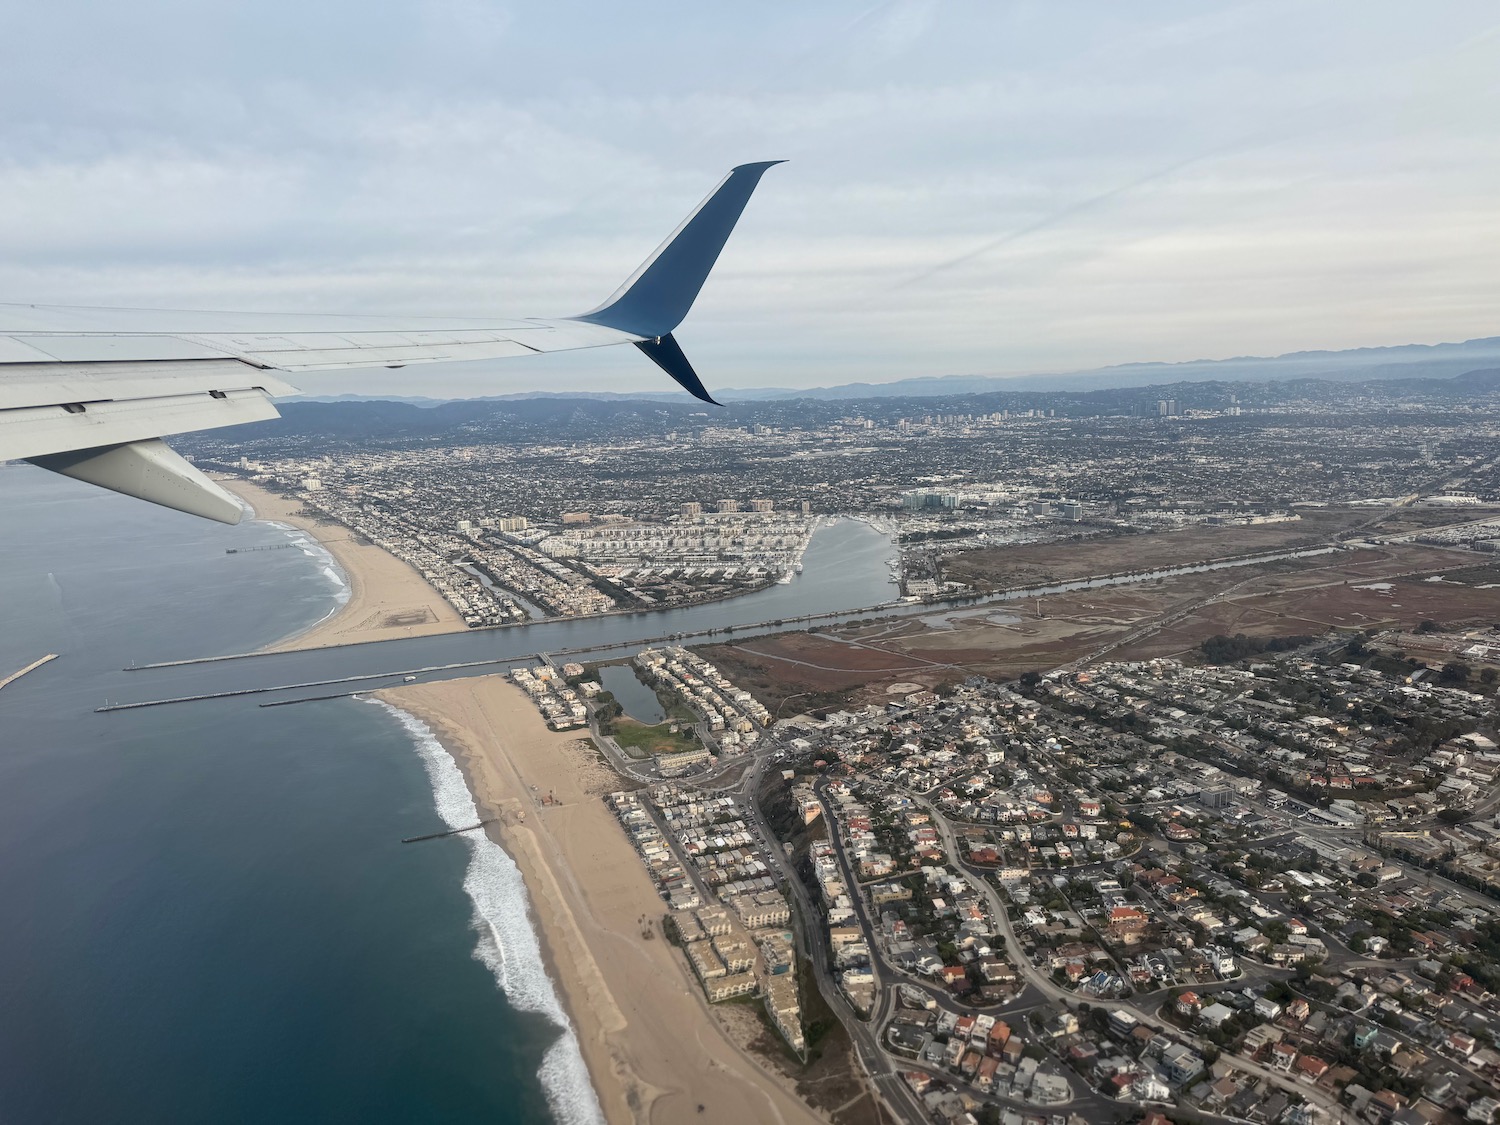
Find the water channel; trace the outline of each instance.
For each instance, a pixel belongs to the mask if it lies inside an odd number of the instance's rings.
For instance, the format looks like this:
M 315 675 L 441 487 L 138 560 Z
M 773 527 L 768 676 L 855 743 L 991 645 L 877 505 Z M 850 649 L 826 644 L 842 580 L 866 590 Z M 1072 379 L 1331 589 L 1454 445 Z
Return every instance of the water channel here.
M 747 637 L 799 627 L 826 628 L 842 622 L 899 614 L 933 614 L 932 605 L 893 603 L 897 588 L 890 574 L 896 548 L 888 537 L 859 520 L 840 520 L 817 531 L 804 558 L 804 573 L 788 586 L 777 585 L 744 597 L 689 608 L 546 622 L 453 634 L 375 642 L 324 649 L 141 667 L 123 673 L 117 700 L 183 702 L 214 695 L 262 694 L 266 696 L 316 697 L 319 688 L 335 694 L 374 689 L 401 677 L 444 679 L 492 674 L 542 653 L 583 661 L 618 660 L 651 643 L 702 643 L 724 634 Z M 954 605 L 948 614 L 986 611 L 979 607 L 1058 594 L 1333 553 L 1340 549 L 1332 546 L 1296 549 L 1153 570 L 1091 577 L 978 596 Z
M 699 636 L 813 615 L 840 614 L 892 603 L 900 591 L 891 573 L 897 550 L 890 537 L 862 520 L 842 519 L 823 525 L 815 532 L 803 559 L 803 572 L 786 585 L 777 584 L 745 596 L 692 607 L 538 622 L 529 624 L 302 651 L 270 653 L 249 658 L 142 668 L 154 661 L 190 658 L 195 654 L 142 652 L 133 671 L 124 672 L 110 689 L 115 700 L 174 698 L 392 673 L 410 669 L 448 667 L 448 675 L 480 675 L 494 672 L 496 662 L 523 661 L 537 653 L 598 653 L 603 660 L 628 656 L 631 643 L 650 638 Z M 450 668 L 466 664 L 481 665 L 467 670 Z

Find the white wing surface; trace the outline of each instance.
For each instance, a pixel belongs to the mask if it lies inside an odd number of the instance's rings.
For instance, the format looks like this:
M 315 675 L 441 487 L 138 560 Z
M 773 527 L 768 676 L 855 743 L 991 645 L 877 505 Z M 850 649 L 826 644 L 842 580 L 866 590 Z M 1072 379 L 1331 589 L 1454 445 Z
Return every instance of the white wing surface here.
M 170 435 L 275 418 L 272 397 L 298 393 L 273 372 L 321 371 L 521 356 L 632 343 L 696 397 L 713 402 L 671 335 L 690 307 L 763 173 L 777 161 L 739 166 L 730 173 L 609 301 L 588 313 L 573 318 L 486 322 L 460 319 L 414 319 L 397 330 L 387 318 L 235 317 L 236 327 L 225 327 L 223 315 L 193 312 L 151 314 L 161 327 L 150 332 L 125 332 L 102 327 L 117 319 L 110 310 L 0 304 L 0 461 L 17 459 L 172 508 L 228 523 L 239 522 L 240 503 L 182 459 L 159 439 Z

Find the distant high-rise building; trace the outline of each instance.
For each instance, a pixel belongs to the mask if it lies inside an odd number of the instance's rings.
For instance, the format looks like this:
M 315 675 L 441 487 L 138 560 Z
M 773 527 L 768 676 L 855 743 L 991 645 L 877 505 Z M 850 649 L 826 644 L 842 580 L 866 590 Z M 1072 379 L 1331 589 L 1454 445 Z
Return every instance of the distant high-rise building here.
M 957 509 L 963 502 L 963 495 L 951 492 L 935 492 L 924 489 L 917 489 L 902 494 L 901 505 L 904 509 L 911 510 L 944 509 Z
M 1157 405 L 1157 413 L 1159 417 L 1164 417 L 1168 416 L 1168 409 L 1169 405 L 1166 400 L 1158 400 Z
M 734 513 L 740 510 L 738 501 L 730 499 L 724 499 L 717 502 L 717 511 L 720 513 Z
M 811 508 L 810 500 L 802 500 L 800 503 L 800 512 L 803 514 L 810 514 Z
M 753 512 L 766 513 L 772 512 L 774 508 L 774 502 L 769 499 L 752 499 L 749 503 L 749 510 Z
M 683 517 L 695 517 L 702 514 L 702 505 L 698 502 L 688 502 L 680 505 L 680 515 Z

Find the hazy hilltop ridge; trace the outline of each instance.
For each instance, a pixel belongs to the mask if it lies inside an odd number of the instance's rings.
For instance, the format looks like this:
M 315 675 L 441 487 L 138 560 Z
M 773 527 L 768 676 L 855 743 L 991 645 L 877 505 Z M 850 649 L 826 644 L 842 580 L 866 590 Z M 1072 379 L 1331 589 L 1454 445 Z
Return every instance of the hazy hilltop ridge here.
M 242 447 L 317 439 L 344 443 L 572 439 L 657 435 L 709 425 L 791 427 L 833 426 L 857 416 L 881 424 L 927 416 L 1003 414 L 1077 419 L 1115 417 L 1158 420 L 1160 402 L 1170 402 L 1176 411 L 1214 416 L 1240 409 L 1251 412 L 1298 410 L 1402 414 L 1414 410 L 1443 412 L 1483 405 L 1500 387 L 1500 363 L 1443 377 L 1418 375 L 1427 365 L 1417 364 L 1385 377 L 1364 380 L 1302 377 L 1262 382 L 1221 380 L 1190 381 L 1090 390 L 1017 390 L 961 391 L 944 380 L 908 380 L 934 389 L 926 395 L 870 395 L 864 398 L 804 397 L 730 401 L 722 408 L 706 406 L 683 395 L 528 395 L 446 401 L 343 398 L 335 400 L 282 400 L 279 419 L 234 428 L 232 444 Z M 185 450 L 217 449 L 220 439 L 210 435 L 186 435 L 178 442 Z M 1252 424 L 1248 418 L 1222 418 L 1224 424 Z
M 988 394 L 1049 393 L 1149 388 L 1168 390 L 1185 383 L 1240 383 L 1315 379 L 1343 382 L 1454 378 L 1480 369 L 1500 368 L 1500 336 L 1455 343 L 1423 344 L 1290 353 L 1274 357 L 1242 357 L 1174 363 L 1142 362 L 1068 373 L 1009 376 L 983 375 L 920 376 L 884 383 L 853 383 L 814 388 L 724 388 L 714 391 L 719 401 L 747 402 L 804 399 L 839 401 L 881 398 L 945 398 Z M 646 399 L 690 403 L 690 397 L 675 389 L 664 387 L 627 392 L 588 391 L 578 392 L 539 391 L 487 396 L 462 401 L 512 402 L 538 398 L 609 401 Z M 430 408 L 452 400 L 422 396 L 360 395 L 309 396 L 295 401 L 333 403 L 377 400 Z
M 1011 376 L 972 375 L 913 378 L 878 384 L 858 383 L 815 389 L 725 389 L 718 397 L 744 400 L 793 397 L 839 399 L 881 397 L 916 397 L 1008 391 L 1095 390 L 1210 380 L 1238 382 L 1311 378 L 1346 381 L 1452 377 L 1482 366 L 1500 366 L 1500 337 L 1489 337 L 1456 343 L 1416 344 L 1331 351 L 1296 352 L 1274 357 L 1238 357 L 1220 360 L 1198 360 L 1175 363 L 1151 362 L 1126 364 L 1070 373 Z

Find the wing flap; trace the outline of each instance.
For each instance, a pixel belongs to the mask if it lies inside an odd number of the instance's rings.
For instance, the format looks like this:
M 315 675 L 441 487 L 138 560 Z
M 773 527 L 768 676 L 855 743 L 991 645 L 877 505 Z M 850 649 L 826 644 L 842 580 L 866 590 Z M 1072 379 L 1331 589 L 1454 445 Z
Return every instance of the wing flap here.
M 373 333 L 362 336 L 347 334 L 320 338 L 292 337 L 251 339 L 227 338 L 223 343 L 249 364 L 289 371 L 306 371 L 381 366 L 404 366 L 409 364 L 450 360 L 510 358 L 534 354 L 538 350 L 504 337 L 412 343 L 393 333 Z
M 39 406 L 0 410 L 0 460 L 27 459 L 73 450 L 82 450 L 129 443 L 196 430 L 217 428 L 278 417 L 277 411 L 264 391 L 247 389 L 224 392 L 191 394 L 83 404 L 77 411 L 63 406 Z
M 298 394 L 295 387 L 264 371 L 234 359 L 189 362 L 178 361 L 92 364 L 46 363 L 24 364 L 0 364 L 0 411 L 17 408 L 182 396 L 202 392 L 260 389 L 276 397 Z
M 497 330 L 476 329 L 448 331 L 352 331 L 272 335 L 228 334 L 196 334 L 190 338 L 196 343 L 223 350 L 250 364 L 291 372 L 513 357 L 634 342 L 638 337 L 627 331 L 569 320 L 537 320 L 523 321 Z
M 240 521 L 244 510 L 239 501 L 189 463 L 158 438 L 119 445 L 65 452 L 29 459 L 35 464 L 50 471 L 186 513 L 233 525 Z
M 4 339 L 38 354 L 34 359 L 64 363 L 203 360 L 233 358 L 233 353 L 186 337 L 159 333 L 16 333 Z

